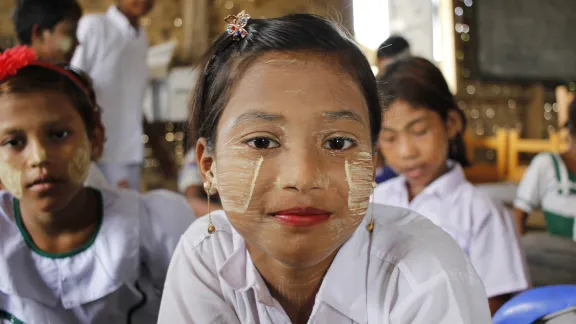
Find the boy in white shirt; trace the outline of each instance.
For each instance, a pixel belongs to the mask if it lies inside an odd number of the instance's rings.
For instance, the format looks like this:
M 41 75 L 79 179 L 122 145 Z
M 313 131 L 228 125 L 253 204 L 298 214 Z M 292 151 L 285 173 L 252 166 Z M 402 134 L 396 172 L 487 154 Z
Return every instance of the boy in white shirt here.
M 142 123 L 143 115 L 142 107 L 144 94 L 147 86 L 148 74 L 146 62 L 148 43 L 144 28 L 139 25 L 139 19 L 153 8 L 153 0 L 118 0 L 115 6 L 111 6 L 104 15 L 85 15 L 80 21 L 78 29 L 78 37 L 80 44 L 73 57 L 72 65 L 86 71 L 93 79 L 98 105 L 102 108 L 102 119 L 107 131 L 108 140 L 105 147 L 103 156 L 99 164 L 108 181 L 114 185 L 136 189 L 140 188 L 140 174 L 144 145 L 142 141 L 143 131 Z

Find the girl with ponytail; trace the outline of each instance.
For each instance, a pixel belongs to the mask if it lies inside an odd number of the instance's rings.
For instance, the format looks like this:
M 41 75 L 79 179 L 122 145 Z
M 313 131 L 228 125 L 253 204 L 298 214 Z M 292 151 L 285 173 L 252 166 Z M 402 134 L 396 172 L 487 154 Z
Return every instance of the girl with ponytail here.
M 441 71 L 432 63 L 422 58 L 413 57 L 393 63 L 379 81 L 382 104 L 386 112 L 378 142 L 380 150 L 386 161 L 400 176 L 381 184 L 375 189 L 374 200 L 378 203 L 408 208 L 420 213 L 450 234 L 467 254 L 485 286 L 491 309 L 493 313 L 513 294 L 529 287 L 523 258 L 511 216 L 500 204 L 496 203 L 466 180 L 463 168 L 470 165 L 466 152 L 463 136 L 466 126 L 466 117 L 457 106 Z

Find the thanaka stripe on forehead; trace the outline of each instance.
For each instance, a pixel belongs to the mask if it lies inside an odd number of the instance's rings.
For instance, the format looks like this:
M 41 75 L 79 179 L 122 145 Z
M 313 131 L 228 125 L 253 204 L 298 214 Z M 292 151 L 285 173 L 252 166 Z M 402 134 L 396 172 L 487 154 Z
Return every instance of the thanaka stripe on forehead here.
M 277 121 L 282 120 L 285 118 L 283 116 L 260 111 L 247 111 L 249 112 L 244 113 L 237 118 L 236 119 L 233 124 L 233 126 L 238 126 L 238 125 L 257 120 L 272 121 Z

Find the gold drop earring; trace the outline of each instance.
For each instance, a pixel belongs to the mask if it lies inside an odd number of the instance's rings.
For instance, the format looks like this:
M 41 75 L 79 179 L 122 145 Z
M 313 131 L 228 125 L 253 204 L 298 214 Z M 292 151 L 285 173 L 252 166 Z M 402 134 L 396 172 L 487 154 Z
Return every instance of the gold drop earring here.
M 205 191 L 207 195 L 208 215 L 208 222 L 209 220 L 208 228 L 208 232 L 209 234 L 213 234 L 216 230 L 216 229 L 212 222 L 211 212 L 210 199 L 211 195 L 213 195 L 218 191 L 215 187 L 211 182 L 207 181 L 208 182 L 204 182 L 203 186 Z
M 374 211 L 374 190 L 377 184 L 374 180 L 372 183 L 372 190 L 371 194 L 372 198 L 371 211 L 371 217 L 369 222 L 366 226 L 366 230 L 370 233 L 372 233 L 374 229 L 374 224 L 375 222 L 373 213 Z

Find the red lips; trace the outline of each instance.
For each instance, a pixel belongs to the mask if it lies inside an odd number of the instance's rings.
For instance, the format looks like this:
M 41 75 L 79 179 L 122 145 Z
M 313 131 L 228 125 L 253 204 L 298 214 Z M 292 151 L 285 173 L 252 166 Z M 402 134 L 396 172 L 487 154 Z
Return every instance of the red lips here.
M 331 213 L 327 211 L 309 207 L 303 208 L 293 208 L 280 211 L 273 213 L 274 218 L 281 223 L 285 224 L 285 225 L 302 227 L 303 226 L 310 226 L 318 224 L 328 220 L 331 215 Z

